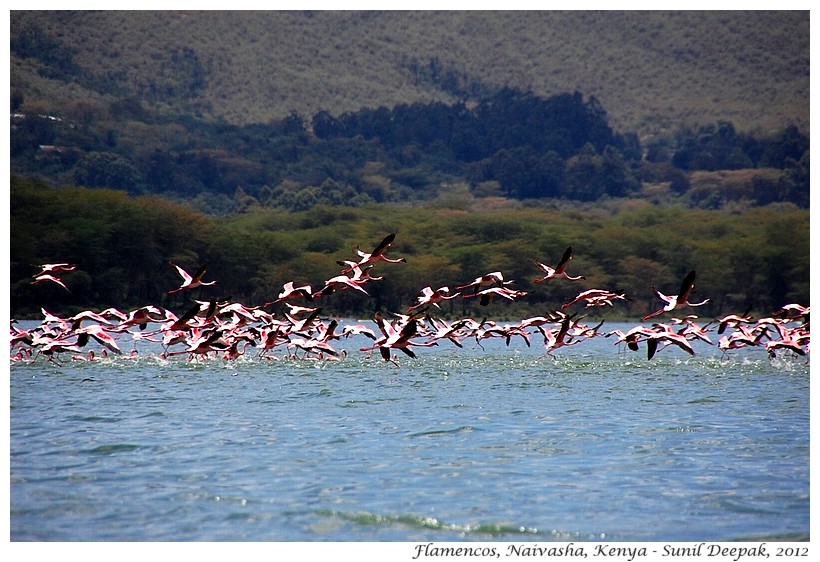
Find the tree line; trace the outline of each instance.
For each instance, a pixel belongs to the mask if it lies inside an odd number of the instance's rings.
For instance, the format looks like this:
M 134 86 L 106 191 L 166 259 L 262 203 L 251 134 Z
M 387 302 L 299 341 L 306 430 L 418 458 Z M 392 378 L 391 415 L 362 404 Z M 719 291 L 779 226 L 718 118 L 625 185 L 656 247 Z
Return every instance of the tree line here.
M 337 116 L 321 111 L 308 120 L 297 114 L 266 124 L 239 126 L 202 121 L 190 115 L 171 117 L 148 111 L 138 98 L 121 98 L 106 107 L 78 104 L 57 115 L 26 112 L 23 94 L 12 94 L 11 171 L 55 184 L 124 190 L 133 195 L 156 194 L 179 200 L 198 201 L 198 208 L 218 215 L 241 211 L 249 205 L 302 211 L 319 204 L 355 206 L 386 202 L 426 201 L 437 196 L 445 184 L 467 181 L 476 196 L 498 195 L 520 200 L 553 198 L 590 202 L 604 198 L 643 197 L 648 184 L 664 184 L 673 196 L 686 197 L 693 171 L 778 169 L 777 180 L 751 187 L 742 197 L 750 206 L 787 201 L 802 207 L 809 207 L 809 138 L 793 126 L 765 137 L 738 132 L 729 121 L 679 130 L 672 138 L 640 139 L 633 133 L 621 134 L 614 132 L 600 103 L 577 92 L 544 98 L 506 87 L 478 102 L 447 105 L 439 102 L 404 104 L 393 107 L 366 108 Z M 686 200 L 690 206 L 720 206 L 714 201 Z
M 40 308 L 63 314 L 112 306 L 127 309 L 153 303 L 183 313 L 192 298 L 222 298 L 259 306 L 274 299 L 288 280 L 317 287 L 340 272 L 339 260 L 355 259 L 354 246 L 368 252 L 391 231 L 397 233 L 390 255 L 407 258 L 404 264 L 377 264 L 372 273 L 385 278 L 368 286 L 372 299 L 353 291 L 342 291 L 319 300 L 325 314 L 370 317 L 374 311 L 401 312 L 414 303 L 422 287 L 458 286 L 496 269 L 530 295 L 517 302 L 494 302 L 483 308 L 474 299 L 450 301 L 441 314 L 486 316 L 496 318 L 542 315 L 589 288 L 625 291 L 630 299 L 614 308 L 583 310 L 590 314 L 623 319 L 639 317 L 659 305 L 651 286 L 672 294 L 688 270 L 697 269 L 696 297 L 713 301 L 696 312 L 703 318 L 724 313 L 769 313 L 788 302 L 809 303 L 809 212 L 789 204 L 751 208 L 742 213 L 636 204 L 620 208 L 531 206 L 475 212 L 465 210 L 459 197 L 412 204 L 352 207 L 316 205 L 304 211 L 257 208 L 227 217 L 208 216 L 155 195 L 132 196 L 121 190 L 70 187 L 52 188 L 44 183 L 12 175 L 10 184 L 11 314 L 13 318 L 40 317 Z M 568 245 L 575 249 L 569 272 L 587 277 L 583 282 L 532 283 L 541 274 L 534 260 L 554 266 Z M 168 295 L 181 282 L 172 262 L 192 272 L 207 263 L 209 279 L 218 283 L 189 294 Z M 69 290 L 53 284 L 31 284 L 39 263 L 74 262 L 78 268 L 62 278 Z

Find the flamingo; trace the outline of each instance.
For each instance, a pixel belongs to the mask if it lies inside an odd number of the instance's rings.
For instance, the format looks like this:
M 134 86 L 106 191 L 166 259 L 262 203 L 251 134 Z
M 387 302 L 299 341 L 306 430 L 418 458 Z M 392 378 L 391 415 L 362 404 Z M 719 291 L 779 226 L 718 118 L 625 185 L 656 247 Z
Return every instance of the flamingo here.
M 806 307 L 795 303 L 791 303 L 782 306 L 781 308 L 773 312 L 772 315 L 773 316 L 780 314 L 784 315 L 785 317 L 794 318 L 808 316 L 810 312 L 810 307 Z M 789 316 L 793 311 L 794 315 Z
M 577 321 L 571 329 L 571 333 L 569 335 L 573 337 L 577 337 L 590 338 L 598 336 L 598 332 L 603 325 L 606 320 L 601 320 L 598 324 L 592 327 L 585 325 L 579 324 Z
M 88 340 L 89 336 L 94 338 L 97 342 L 118 355 L 123 354 L 113 337 L 106 333 L 100 325 L 96 324 L 92 324 L 78 329 L 74 332 L 79 335 L 77 342 L 78 347 L 84 347 Z
M 386 321 L 381 313 L 378 310 L 374 316 L 374 320 L 384 335 L 375 341 L 373 345 L 366 347 L 360 348 L 360 351 L 371 351 L 378 348 L 383 360 L 392 362 L 398 366 L 397 361 L 391 356 L 390 349 L 398 349 L 407 355 L 412 358 L 417 357 L 409 346 L 422 346 L 427 347 L 438 345 L 436 341 L 418 342 L 411 342 L 412 338 L 416 336 L 418 332 L 418 320 L 415 318 L 410 318 L 406 323 L 401 324 L 397 327 Z
M 690 340 L 698 339 L 712 345 L 714 345 L 708 335 L 710 323 L 703 326 L 701 326 L 695 322 L 698 316 L 689 315 L 682 319 L 672 318 L 671 321 L 675 324 L 684 324 L 684 326 L 678 333 L 686 337 Z
M 263 306 L 266 307 L 289 299 L 304 298 L 310 302 L 313 302 L 313 293 L 310 285 L 303 285 L 298 287 L 294 287 L 294 281 L 289 281 L 283 285 L 283 289 L 279 294 L 276 300 L 270 301 Z
M 179 288 L 168 291 L 168 294 L 174 294 L 181 291 L 191 289 L 202 286 L 208 286 L 216 284 L 216 281 L 203 282 L 201 278 L 205 275 L 207 268 L 207 264 L 201 266 L 197 272 L 192 276 L 179 266 L 175 264 L 171 263 L 177 270 L 183 281 Z
M 62 287 L 67 291 L 70 292 L 70 291 L 61 279 L 51 274 L 43 273 L 35 277 L 31 284 L 34 285 L 45 282 L 52 282 L 57 284 Z
M 193 327 L 195 318 L 201 309 L 201 305 L 195 304 L 186 311 L 182 316 L 171 321 L 167 329 L 170 330 L 182 330 Z
M 478 277 L 473 282 L 456 287 L 456 290 L 459 291 L 471 288 L 471 287 L 475 289 L 475 293 L 479 292 L 480 287 L 484 287 L 492 285 L 503 287 L 514 283 L 514 280 L 505 281 L 503 277 L 503 273 L 499 271 L 494 271 Z
M 639 325 L 632 328 L 625 333 L 619 329 L 615 329 L 605 334 L 607 338 L 614 335 L 618 337 L 614 345 L 618 345 L 625 342 L 630 350 L 635 351 L 639 351 L 639 344 L 642 336 L 650 336 L 654 334 L 654 331 L 648 328 Z
M 725 354 L 728 350 L 756 346 L 760 344 L 763 337 L 768 333 L 768 328 L 764 326 L 761 330 L 751 330 L 742 325 L 738 325 L 733 333 L 729 336 L 722 336 L 718 342 L 718 348 Z
M 432 305 L 440 309 L 438 303 L 458 297 L 461 293 L 457 292 L 451 294 L 449 287 L 444 286 L 434 290 L 428 285 L 421 290 L 417 298 L 417 304 L 408 308 L 408 312 L 412 312 L 426 305 Z
M 355 325 L 347 325 L 343 328 L 342 332 L 342 336 L 349 337 L 358 335 L 362 335 L 367 337 L 375 341 L 377 337 L 374 331 L 369 328 L 360 324 Z
M 561 308 L 565 309 L 582 300 L 587 301 L 586 307 L 601 306 L 606 305 L 613 306 L 612 300 L 626 300 L 627 298 L 625 293 L 621 291 L 613 292 L 601 289 L 590 289 L 580 293 L 572 300 L 566 303 L 562 304 Z
M 664 313 L 683 308 L 687 306 L 694 307 L 701 306 L 711 301 L 708 298 L 698 303 L 690 303 L 688 299 L 695 284 L 695 270 L 691 270 L 682 281 L 680 289 L 677 296 L 669 296 L 662 293 L 653 286 L 652 289 L 659 298 L 667 304 L 659 309 L 642 317 L 644 321 L 660 315 Z
M 460 348 L 464 347 L 460 340 L 467 335 L 462 329 L 468 324 L 469 319 L 465 319 L 459 320 L 453 323 L 449 323 L 445 321 L 428 315 L 427 318 L 434 330 L 430 335 L 429 341 L 435 341 L 443 339 L 447 339 Z
M 529 332 L 519 324 L 509 324 L 501 325 L 493 324 L 490 328 L 483 330 L 481 336 L 476 336 L 477 344 L 480 339 L 487 337 L 501 337 L 505 338 L 506 345 L 509 346 L 513 336 L 518 335 L 523 339 L 528 347 L 530 346 Z
M 571 326 L 571 317 L 567 317 L 562 320 L 560 327 L 557 331 L 549 330 L 545 330 L 539 326 L 537 328 L 542 334 L 544 338 L 544 343 L 546 350 L 545 355 L 548 355 L 555 359 L 553 352 L 557 349 L 580 343 L 581 340 L 571 340 L 566 339 L 567 334 Z
M 358 262 L 347 260 L 336 260 L 339 265 L 347 266 L 346 273 L 352 273 L 351 279 L 360 283 L 382 280 L 384 276 L 374 277 L 370 274 L 370 270 L 374 267 L 374 264 L 367 264 L 366 267 L 362 267 Z
M 773 340 L 766 343 L 766 349 L 771 359 L 775 358 L 775 349 L 788 349 L 800 356 L 805 356 L 806 352 L 802 346 L 807 343 L 809 336 L 806 334 L 802 334 L 796 329 L 791 331 L 778 323 L 776 327 L 780 337 L 780 340 Z
M 70 272 L 75 270 L 77 266 L 76 264 L 62 263 L 54 263 L 52 264 L 46 264 L 38 265 L 41 269 L 40 273 L 48 273 L 64 271 L 65 272 Z
M 191 359 L 198 355 L 205 356 L 212 352 L 218 352 L 223 353 L 230 350 L 231 345 L 224 340 L 222 332 L 218 330 L 210 330 L 199 333 L 194 333 L 191 337 L 187 339 L 188 347 L 184 350 L 168 353 L 168 356 L 172 356 L 184 354 L 189 354 Z
M 566 273 L 565 269 L 572 258 L 573 253 L 572 246 L 569 246 L 565 251 L 557 266 L 553 268 L 540 262 L 534 260 L 534 263 L 543 270 L 544 276 L 533 281 L 535 283 L 541 283 L 557 277 L 563 277 L 571 281 L 582 280 L 587 279 L 582 275 L 573 277 Z
M 477 292 L 471 295 L 464 295 L 464 299 L 476 297 L 480 297 L 479 305 L 486 306 L 492 301 L 493 297 L 497 295 L 510 300 L 515 301 L 516 298 L 525 297 L 528 293 L 525 291 L 520 291 L 509 289 L 505 287 L 491 287 Z
M 120 328 L 125 328 L 136 325 L 142 330 L 146 328 L 148 323 L 165 323 L 176 319 L 170 311 L 165 310 L 164 312 L 157 307 L 152 305 L 148 305 L 129 312 L 126 318 L 119 325 Z
M 333 294 L 336 290 L 340 288 L 342 289 L 351 288 L 370 296 L 369 294 L 361 285 L 364 281 L 351 278 L 344 274 L 341 274 L 325 281 L 324 286 L 313 294 L 313 299 L 323 296 Z
M 72 328 L 76 329 L 80 327 L 81 323 L 85 320 L 91 320 L 96 322 L 99 324 L 104 324 L 108 326 L 112 326 L 112 322 L 108 318 L 108 317 L 101 314 L 98 314 L 90 310 L 84 310 L 67 319 L 72 323 Z
M 290 324 L 289 333 L 295 333 L 308 332 L 313 328 L 313 324 L 317 321 L 322 310 L 321 308 L 312 309 L 312 310 L 306 318 L 299 320 L 290 315 L 284 314 Z
M 671 332 L 663 331 L 661 332 L 656 332 L 647 339 L 647 359 L 651 360 L 658 349 L 659 343 L 663 342 L 667 345 L 673 344 L 676 345 L 694 357 L 695 353 L 689 342 L 685 336 Z
M 717 332 L 719 334 L 723 334 L 728 327 L 735 328 L 741 323 L 750 324 L 754 323 L 751 317 L 744 315 L 730 314 L 717 319 L 719 326 Z
M 229 349 L 223 352 L 223 359 L 228 360 L 234 360 L 245 354 L 247 347 L 256 345 L 252 339 L 243 337 L 239 337 L 233 341 Z M 240 351 L 239 347 L 242 342 L 244 345 Z
M 287 344 L 287 348 L 298 348 L 305 351 L 304 359 L 311 353 L 315 353 L 321 357 L 323 353 L 327 353 L 333 356 L 337 356 L 338 352 L 326 342 L 315 339 L 305 338 L 292 338 Z
M 386 236 L 374 249 L 371 253 L 365 253 L 356 246 L 353 250 L 360 258 L 356 264 L 361 267 L 367 264 L 374 263 L 380 261 L 390 263 L 406 263 L 406 258 L 389 258 L 383 254 L 391 247 L 396 235 L 394 232 Z M 351 265 L 341 272 L 344 274 L 350 273 L 353 269 Z

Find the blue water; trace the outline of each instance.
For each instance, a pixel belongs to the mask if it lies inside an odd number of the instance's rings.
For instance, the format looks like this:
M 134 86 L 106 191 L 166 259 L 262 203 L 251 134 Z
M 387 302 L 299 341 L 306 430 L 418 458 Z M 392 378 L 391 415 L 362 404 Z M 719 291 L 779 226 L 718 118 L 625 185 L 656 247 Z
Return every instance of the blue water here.
M 418 359 L 401 358 L 399 367 L 357 351 L 370 340 L 344 340 L 336 346 L 352 350 L 343 362 L 261 360 L 251 353 L 233 362 L 164 360 L 140 347 L 140 357 L 54 364 L 14 362 L 10 370 L 10 536 L 12 541 L 702 541 L 808 539 L 810 494 L 809 366 L 804 358 L 782 356 L 771 363 L 763 349 L 736 350 L 725 357 L 713 347 L 697 343 L 695 358 L 676 348 L 664 349 L 648 362 L 644 354 L 619 351 L 612 339 L 598 338 L 545 357 L 537 343 L 483 341 L 484 349 L 448 345 L 417 349 Z

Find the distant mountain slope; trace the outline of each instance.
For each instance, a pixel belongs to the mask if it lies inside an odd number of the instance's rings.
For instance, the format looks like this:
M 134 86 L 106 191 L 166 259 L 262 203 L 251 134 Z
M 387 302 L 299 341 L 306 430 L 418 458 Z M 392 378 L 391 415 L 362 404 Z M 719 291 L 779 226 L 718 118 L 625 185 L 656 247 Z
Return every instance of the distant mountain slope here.
M 758 11 L 707 12 L 557 11 L 455 12 L 399 11 L 371 12 L 318 11 L 258 12 L 167 12 L 145 11 L 33 12 L 11 11 L 11 39 L 30 31 L 58 51 L 69 54 L 65 76 L 44 76 L 36 58 L 11 57 L 11 87 L 24 95 L 27 103 L 56 108 L 80 102 L 93 105 L 133 96 L 179 111 L 240 124 L 269 122 L 295 112 L 309 118 L 323 108 L 334 114 L 417 101 L 470 99 L 506 85 L 531 90 L 542 97 L 575 90 L 599 100 L 616 129 L 645 135 L 683 125 L 731 121 L 740 129 L 768 131 L 792 124 L 809 131 L 809 11 L 762 12 Z

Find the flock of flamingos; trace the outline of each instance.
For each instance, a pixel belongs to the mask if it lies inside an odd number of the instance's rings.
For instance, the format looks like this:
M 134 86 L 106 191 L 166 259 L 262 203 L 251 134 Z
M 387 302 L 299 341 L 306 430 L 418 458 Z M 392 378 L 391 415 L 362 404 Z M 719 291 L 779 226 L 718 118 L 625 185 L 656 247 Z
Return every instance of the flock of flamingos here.
M 340 260 L 341 272 L 315 289 L 286 282 L 277 298 L 262 306 L 248 307 L 236 302 L 213 300 L 192 300 L 195 304 L 180 318 L 167 309 L 150 305 L 126 312 L 111 308 L 98 312 L 87 310 L 63 319 L 42 309 L 44 320 L 34 329 L 22 330 L 11 321 L 11 361 L 97 360 L 114 355 L 138 356 L 137 344 L 146 340 L 162 346 L 161 359 L 179 356 L 191 360 L 217 359 L 232 360 L 251 352 L 265 359 L 342 360 L 348 353 L 337 342 L 355 335 L 369 337 L 370 344 L 359 349 L 369 357 L 377 350 L 383 360 L 398 365 L 397 351 L 416 358 L 413 348 L 450 344 L 462 348 L 469 339 L 478 347 L 485 338 L 505 338 L 507 346 L 516 336 L 530 346 L 532 337 L 543 337 L 544 357 L 594 337 L 614 337 L 614 343 L 637 353 L 644 346 L 648 359 L 669 345 L 695 356 L 692 343 L 696 339 L 714 345 L 710 333 L 717 332 L 717 347 L 724 352 L 750 346 L 764 348 L 771 359 L 781 352 L 808 358 L 810 334 L 809 307 L 789 303 L 766 318 L 756 318 L 732 314 L 700 325 L 695 314 L 669 318 L 668 324 L 656 321 L 649 327 L 639 325 L 627 331 L 602 331 L 603 321 L 593 326 L 581 323 L 585 316 L 569 310 L 613 305 L 615 301 L 628 299 L 626 294 L 599 289 L 586 289 L 552 313 L 503 324 L 466 318 L 449 322 L 435 315 L 441 302 L 457 298 L 477 298 L 482 306 L 496 299 L 517 300 L 528 293 L 513 289 L 500 271 L 494 271 L 454 288 L 422 288 L 415 303 L 403 313 L 393 313 L 390 318 L 376 311 L 372 326 L 357 324 L 340 326 L 336 319 L 322 319 L 320 301 L 337 291 L 352 290 L 368 295 L 367 286 L 384 278 L 370 275 L 377 262 L 402 263 L 407 260 L 386 255 L 396 236 L 389 233 L 369 254 L 355 247 L 356 260 Z M 645 321 L 708 303 L 688 301 L 696 278 L 694 269 L 683 279 L 679 291 L 669 296 L 652 287 L 660 302 L 659 308 L 641 318 Z M 535 261 L 542 274 L 534 283 L 583 280 L 584 276 L 571 276 L 565 271 L 573 255 L 569 246 L 555 268 Z M 55 283 L 69 290 L 59 276 L 77 268 L 73 263 L 43 264 L 31 283 Z M 193 275 L 173 263 L 183 282 L 167 293 L 172 294 L 218 283 L 203 280 L 207 267 L 203 266 Z M 127 333 L 134 349 L 124 351 L 117 342 Z M 276 313 L 266 312 L 266 308 L 280 304 Z

